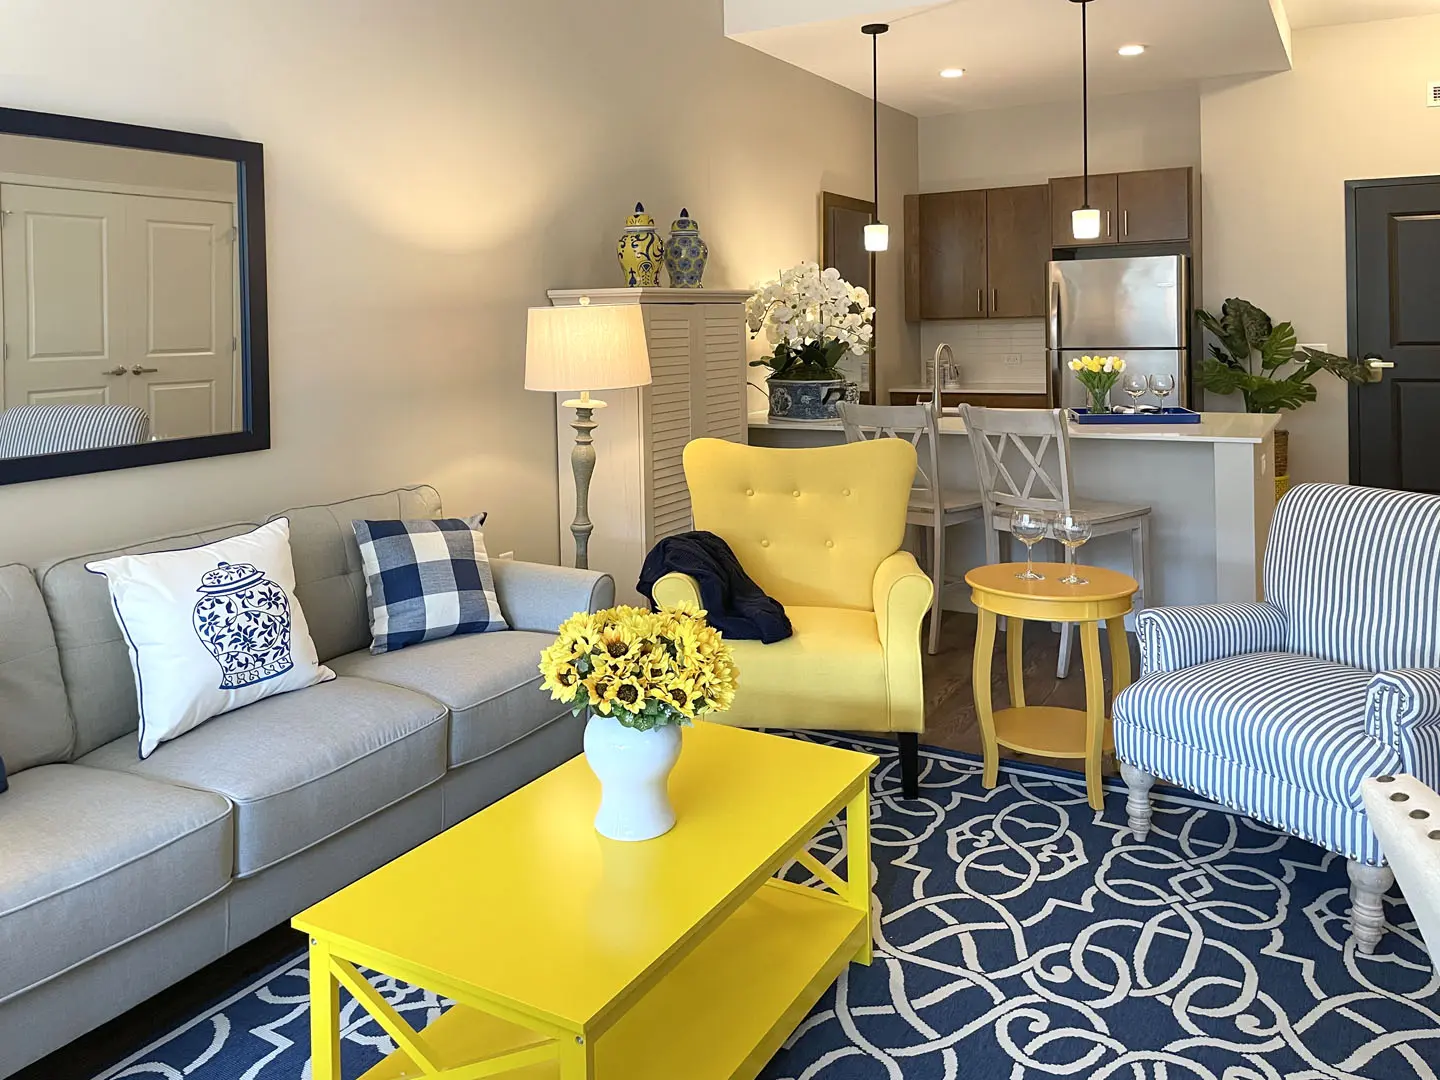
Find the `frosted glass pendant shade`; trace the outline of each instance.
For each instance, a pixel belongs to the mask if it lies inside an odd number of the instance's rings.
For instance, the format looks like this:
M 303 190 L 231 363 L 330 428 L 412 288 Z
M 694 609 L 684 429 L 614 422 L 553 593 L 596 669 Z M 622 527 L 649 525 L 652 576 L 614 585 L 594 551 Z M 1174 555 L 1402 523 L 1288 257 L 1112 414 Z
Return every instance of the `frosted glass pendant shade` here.
M 889 227 L 885 224 L 877 223 L 864 226 L 864 249 L 871 252 L 882 252 L 888 250 L 889 242 Z
M 1083 208 L 1072 212 L 1072 231 L 1075 239 L 1097 239 L 1100 235 L 1101 215 L 1099 209 Z

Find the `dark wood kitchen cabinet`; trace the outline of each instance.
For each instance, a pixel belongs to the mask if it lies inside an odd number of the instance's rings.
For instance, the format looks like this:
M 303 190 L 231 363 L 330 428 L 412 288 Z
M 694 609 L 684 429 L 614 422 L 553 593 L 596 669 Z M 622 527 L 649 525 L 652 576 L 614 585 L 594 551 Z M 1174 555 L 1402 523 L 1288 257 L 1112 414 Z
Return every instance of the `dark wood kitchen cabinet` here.
M 1100 211 L 1101 218 L 1099 238 L 1091 240 L 1078 240 L 1073 237 L 1072 212 L 1083 207 L 1085 201 L 1083 178 L 1078 176 L 1052 179 L 1049 184 L 1053 227 L 1052 243 L 1054 248 L 1072 248 L 1116 243 L 1118 208 L 1118 174 L 1091 175 L 1089 182 L 1089 206 Z
M 935 193 L 912 196 L 906 200 L 906 312 L 909 319 L 942 320 L 1041 316 L 1045 312 L 1045 265 L 1050 256 L 1049 187 L 1043 186 Z
M 985 318 L 987 313 L 986 191 L 981 190 L 923 194 L 918 198 L 920 256 L 918 289 L 920 318 L 925 319 L 952 319 Z
M 1101 212 L 1101 234 L 1096 240 L 1078 240 L 1073 237 L 1071 214 L 1084 204 L 1083 179 L 1079 177 L 1055 178 L 1050 183 L 1053 226 L 1053 246 L 1058 249 L 1117 244 L 1188 241 L 1192 236 L 1193 170 L 1188 167 L 1090 176 L 1090 205 Z
M 1046 266 L 1051 256 L 1050 221 L 1050 191 L 1047 185 L 988 190 L 987 195 L 987 231 L 989 300 L 988 315 L 997 318 L 1041 317 L 1046 314 Z
M 1121 173 L 1118 178 L 1118 200 L 1120 215 L 1118 243 L 1181 241 L 1191 239 L 1192 170 L 1187 168 Z

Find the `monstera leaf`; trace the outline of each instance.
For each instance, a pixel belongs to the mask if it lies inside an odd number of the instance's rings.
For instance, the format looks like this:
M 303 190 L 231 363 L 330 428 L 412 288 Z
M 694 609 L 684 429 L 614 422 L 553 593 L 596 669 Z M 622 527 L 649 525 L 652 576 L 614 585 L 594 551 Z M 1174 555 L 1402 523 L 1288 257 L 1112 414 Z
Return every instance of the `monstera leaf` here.
M 1284 410 L 1292 410 L 1317 399 L 1318 393 L 1314 384 L 1284 379 L 1255 378 L 1251 386 L 1244 391 L 1247 411 L 1258 413 L 1274 413 Z
M 1241 389 L 1243 382 L 1252 378 L 1245 371 L 1232 363 L 1217 349 L 1217 355 L 1204 359 L 1198 374 L 1198 379 L 1203 388 L 1214 393 L 1224 395 L 1232 394 Z
M 1371 373 L 1365 363 L 1348 357 L 1310 348 L 1301 348 L 1295 358 L 1302 364 L 1302 368 L 1312 375 L 1321 370 L 1326 370 L 1349 383 L 1357 385 L 1365 384 L 1371 381 Z
M 1262 349 L 1273 333 L 1274 327 L 1270 316 L 1256 305 L 1238 298 L 1226 299 L 1222 309 L 1222 324 L 1230 324 L 1237 328 L 1238 332 L 1237 340 L 1242 337 L 1251 353 Z
M 1266 340 L 1259 346 L 1263 371 L 1272 371 L 1292 361 L 1296 354 L 1297 337 L 1293 325 L 1287 321 L 1274 326 Z

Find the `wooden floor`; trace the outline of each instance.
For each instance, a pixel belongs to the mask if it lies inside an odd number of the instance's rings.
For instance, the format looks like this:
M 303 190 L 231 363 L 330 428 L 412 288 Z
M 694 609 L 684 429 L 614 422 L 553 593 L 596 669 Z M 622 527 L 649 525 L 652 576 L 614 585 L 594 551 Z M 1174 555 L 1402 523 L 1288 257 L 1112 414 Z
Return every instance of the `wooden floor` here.
M 926 730 L 920 741 L 924 744 L 979 754 L 982 750 L 972 685 L 973 650 L 976 633 L 976 617 L 967 613 L 945 612 L 942 623 L 941 647 L 935 655 L 925 657 Z M 1056 678 L 1060 637 L 1049 625 L 1031 622 L 1025 625 L 1024 640 L 1025 691 L 1028 704 L 1085 709 L 1085 686 L 1078 639 L 1074 647 L 1069 675 L 1063 681 Z M 992 669 L 992 699 L 998 709 L 1008 702 L 1005 661 L 1005 633 L 998 634 Z M 1111 689 L 1109 651 L 1105 634 L 1101 634 L 1107 696 Z M 1131 636 L 1132 672 L 1138 672 L 1138 650 Z M 1080 762 L 1058 762 L 1061 766 L 1080 768 Z

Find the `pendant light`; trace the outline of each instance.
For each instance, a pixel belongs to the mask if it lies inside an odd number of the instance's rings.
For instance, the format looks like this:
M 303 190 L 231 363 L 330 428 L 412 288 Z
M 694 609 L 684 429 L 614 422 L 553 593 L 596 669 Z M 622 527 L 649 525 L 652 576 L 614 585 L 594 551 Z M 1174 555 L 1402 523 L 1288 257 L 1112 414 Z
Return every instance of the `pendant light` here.
M 879 167 L 878 144 L 878 36 L 889 31 L 889 25 L 882 23 L 865 24 L 860 30 L 872 39 L 872 100 L 873 150 L 875 221 L 864 226 L 864 248 L 870 252 L 881 252 L 889 250 L 889 227 L 879 221 Z
M 1083 150 L 1083 206 L 1072 212 L 1072 233 L 1076 240 L 1093 240 L 1100 236 L 1101 215 L 1099 210 L 1091 207 L 1089 203 L 1088 134 L 1088 27 L 1087 8 L 1091 0 L 1070 0 L 1081 5 L 1082 15 L 1082 100 Z

